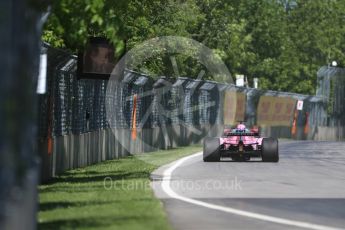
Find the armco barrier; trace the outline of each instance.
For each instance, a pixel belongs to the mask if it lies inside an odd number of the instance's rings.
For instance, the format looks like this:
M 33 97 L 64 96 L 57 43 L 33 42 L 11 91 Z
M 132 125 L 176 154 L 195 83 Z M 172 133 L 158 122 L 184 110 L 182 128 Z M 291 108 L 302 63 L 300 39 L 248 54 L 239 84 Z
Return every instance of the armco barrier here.
M 52 60 L 48 66 L 48 94 L 40 96 L 39 125 L 39 150 L 42 161 L 42 179 L 46 180 L 66 170 L 97 163 L 102 161 L 126 156 L 131 153 L 149 152 L 158 149 L 166 149 L 194 144 L 201 144 L 205 136 L 218 136 L 222 134 L 224 126 L 234 125 L 237 119 L 245 119 L 248 126 L 260 124 L 262 135 L 297 139 L 334 140 L 343 139 L 345 135 L 343 125 L 337 126 L 330 124 L 341 124 L 338 113 L 329 113 L 329 103 L 325 97 L 303 95 L 283 92 L 267 91 L 241 87 L 214 82 L 180 77 L 176 79 L 170 79 L 162 77 L 155 81 L 149 76 L 134 72 L 129 70 L 125 70 L 123 80 L 118 85 L 111 85 L 113 92 L 107 94 L 107 85 L 113 83 L 103 80 L 76 79 L 76 57 L 48 47 L 48 60 Z M 299 100 L 304 102 L 303 110 L 296 110 L 295 103 Z M 234 108 L 230 103 L 237 103 L 237 111 L 230 111 L 224 110 L 226 104 L 230 110 Z M 272 106 L 265 111 L 260 104 L 260 100 L 265 100 L 265 106 Z M 133 111 L 134 103 L 134 95 L 136 95 L 136 112 L 134 117 Z M 237 100 L 229 100 L 229 95 L 237 95 Z M 134 139 L 131 133 L 134 123 L 136 131 Z M 269 113 L 263 121 L 260 113 Z M 338 101 L 337 107 L 342 108 Z

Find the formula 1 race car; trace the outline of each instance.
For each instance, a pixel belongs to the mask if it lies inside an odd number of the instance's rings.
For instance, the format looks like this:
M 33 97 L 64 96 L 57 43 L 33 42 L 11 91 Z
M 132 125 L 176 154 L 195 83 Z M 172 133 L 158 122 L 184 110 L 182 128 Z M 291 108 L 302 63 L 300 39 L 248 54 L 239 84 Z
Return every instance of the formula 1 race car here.
M 222 137 L 213 138 L 209 137 L 204 139 L 203 156 L 203 160 L 206 162 L 215 162 L 220 161 L 221 158 L 228 157 L 235 161 L 247 161 L 254 157 L 261 157 L 263 162 L 279 162 L 278 145 L 278 140 L 274 138 L 264 138 L 260 137 L 258 128 L 247 129 L 244 124 L 239 123 L 236 128 L 231 129 L 224 129 L 224 133 Z

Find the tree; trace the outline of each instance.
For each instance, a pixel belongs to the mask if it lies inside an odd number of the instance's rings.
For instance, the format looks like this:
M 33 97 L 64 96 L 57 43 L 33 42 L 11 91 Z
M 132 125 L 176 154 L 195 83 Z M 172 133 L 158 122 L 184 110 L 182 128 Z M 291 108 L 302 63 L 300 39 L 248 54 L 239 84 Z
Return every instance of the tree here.
M 116 1 L 108 0 L 62 0 L 54 2 L 52 13 L 46 26 L 43 39 L 57 47 L 63 47 L 74 52 L 84 46 L 89 36 L 106 36 L 115 46 L 119 55 L 124 49 L 126 44 L 127 50 L 151 38 L 162 36 L 181 36 L 194 39 L 213 49 L 216 54 L 223 59 L 232 74 L 245 74 L 251 82 L 254 77 L 259 77 L 261 88 L 311 94 L 315 92 L 316 73 L 320 66 L 325 65 L 334 60 L 344 64 L 345 35 L 344 22 L 345 2 L 341 0 L 230 0 L 226 1 L 218 0 L 120 0 Z M 169 55 L 160 55 L 161 51 L 159 47 L 152 47 L 152 53 L 158 53 L 155 57 L 143 63 L 135 70 L 144 72 L 154 76 L 164 75 L 174 77 L 176 74 Z M 188 54 L 174 56 L 179 68 L 179 74 L 183 76 L 196 77 L 202 67 L 200 63 L 193 59 L 193 50 Z M 213 78 L 206 74 L 205 78 Z
M 343 46 L 345 33 L 344 28 L 344 5 L 343 1 L 333 0 L 316 0 L 310 1 L 305 0 L 297 2 L 297 6 L 291 11 L 288 18 L 289 26 L 290 38 L 293 45 L 292 49 L 295 49 L 296 65 L 295 72 L 299 74 L 294 76 L 295 80 L 298 84 L 292 85 L 291 89 L 296 92 L 307 93 L 314 93 L 316 81 L 315 74 L 320 67 L 321 66 L 329 64 L 332 60 L 336 60 L 341 63 L 344 63 L 345 59 Z

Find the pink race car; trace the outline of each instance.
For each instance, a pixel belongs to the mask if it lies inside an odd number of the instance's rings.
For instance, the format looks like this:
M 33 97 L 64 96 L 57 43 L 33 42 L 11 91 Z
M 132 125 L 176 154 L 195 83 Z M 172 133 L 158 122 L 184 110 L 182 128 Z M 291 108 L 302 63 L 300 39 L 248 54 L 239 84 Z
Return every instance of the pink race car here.
M 279 162 L 278 145 L 278 140 L 274 138 L 264 138 L 260 137 L 258 128 L 247 129 L 244 124 L 239 123 L 236 128 L 232 129 L 224 129 L 224 136 L 217 138 L 212 138 L 208 137 L 204 139 L 203 158 L 204 162 L 213 162 L 220 161 L 221 158 L 225 157 L 229 157 L 235 161 L 247 161 L 254 157 L 261 157 L 264 162 Z

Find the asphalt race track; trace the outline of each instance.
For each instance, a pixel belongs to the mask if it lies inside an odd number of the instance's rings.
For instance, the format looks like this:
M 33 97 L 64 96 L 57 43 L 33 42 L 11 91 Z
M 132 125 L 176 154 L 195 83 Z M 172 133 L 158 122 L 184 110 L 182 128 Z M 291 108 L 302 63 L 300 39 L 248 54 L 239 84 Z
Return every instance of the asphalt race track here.
M 279 146 L 280 159 L 279 163 L 264 163 L 259 159 L 249 162 L 234 162 L 230 161 L 204 163 L 200 153 L 158 169 L 152 175 L 152 183 L 156 196 L 161 199 L 172 225 L 176 229 L 267 229 L 345 229 L 345 142 L 284 141 L 280 141 Z

